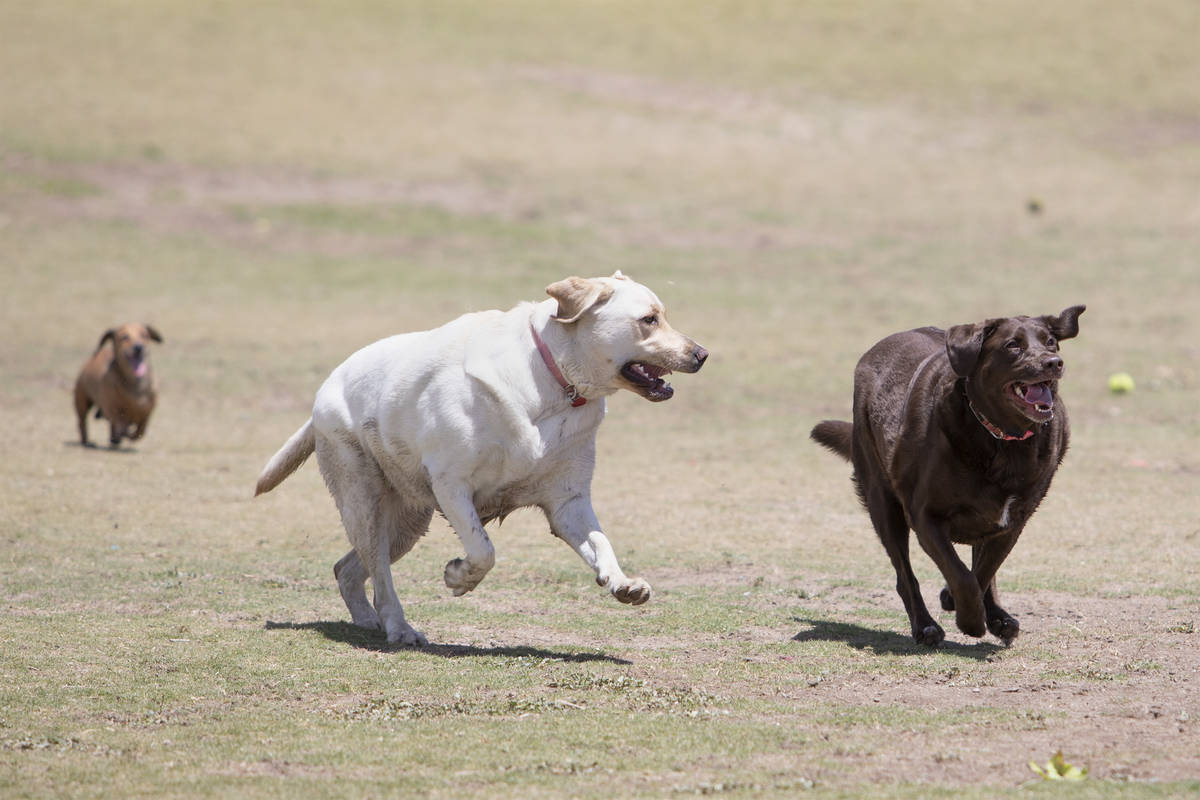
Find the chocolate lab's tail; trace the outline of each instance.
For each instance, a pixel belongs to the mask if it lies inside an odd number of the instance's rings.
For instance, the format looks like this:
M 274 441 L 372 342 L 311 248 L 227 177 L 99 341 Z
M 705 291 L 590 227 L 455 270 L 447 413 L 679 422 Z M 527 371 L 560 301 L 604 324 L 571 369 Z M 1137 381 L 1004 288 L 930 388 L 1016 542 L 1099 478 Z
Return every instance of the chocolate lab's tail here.
M 258 479 L 255 496 L 269 491 L 280 483 L 303 464 L 307 457 L 313 453 L 315 448 L 315 437 L 311 417 L 302 427 L 293 434 L 283 446 L 270 460 L 264 468 Z
M 810 433 L 811 438 L 821 445 L 849 461 L 851 458 L 852 423 L 844 421 L 832 420 L 826 420 L 817 424 Z

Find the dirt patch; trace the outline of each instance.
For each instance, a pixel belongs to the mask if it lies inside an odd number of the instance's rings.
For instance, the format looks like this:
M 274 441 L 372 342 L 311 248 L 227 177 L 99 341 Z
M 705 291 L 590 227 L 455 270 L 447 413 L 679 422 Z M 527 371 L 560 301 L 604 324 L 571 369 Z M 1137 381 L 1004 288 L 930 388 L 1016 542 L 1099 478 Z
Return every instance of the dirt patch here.
M 777 600 L 780 627 L 757 626 L 706 638 L 669 635 L 638 636 L 602 650 L 604 656 L 584 668 L 617 669 L 650 687 L 692 686 L 712 699 L 715 712 L 743 716 L 746 700 L 762 708 L 749 716 L 754 725 L 781 726 L 804 743 L 813 767 L 806 775 L 820 785 L 851 786 L 867 783 L 1016 784 L 1036 779 L 1027 762 L 1043 764 L 1057 751 L 1101 780 L 1175 781 L 1200 777 L 1200 663 L 1194 606 L 1162 597 L 1083 597 L 1051 592 L 1007 593 L 1008 608 L 1022 621 L 1023 633 L 1010 648 L 989 637 L 978 641 L 954 631 L 951 614 L 946 616 L 947 642 L 935 651 L 913 644 L 896 598 L 883 591 L 864 594 L 850 587 L 832 587 L 813 598 Z M 595 652 L 596 639 L 535 626 L 496 628 L 457 627 L 442 649 L 477 650 L 481 641 L 497 653 L 536 641 L 539 648 L 580 648 Z M 863 622 L 863 608 L 877 605 L 882 613 L 895 612 L 896 621 Z M 754 576 L 732 572 L 707 578 L 721 584 L 748 583 Z
M 1200 776 L 1200 661 L 1193 621 L 1196 609 L 1159 597 L 1093 598 L 1040 592 L 1008 595 L 1009 606 L 1023 622 L 1023 635 L 1008 649 L 988 639 L 976 641 L 948 629 L 948 641 L 937 658 L 913 650 L 903 626 L 895 633 L 844 626 L 841 635 L 846 644 L 868 655 L 862 669 L 809 679 L 810 685 L 792 694 L 802 708 L 813 702 L 838 708 L 846 715 L 875 708 L 914 709 L 933 714 L 965 712 L 963 723 L 912 731 L 901 737 L 874 737 L 867 723 L 847 731 L 870 755 L 848 751 L 843 759 L 859 781 L 864 767 L 871 781 L 1012 782 L 1034 777 L 1024 766 L 1030 759 L 1042 763 L 1060 749 L 1096 777 L 1147 780 L 1181 780 Z M 806 623 L 796 637 L 801 657 L 808 642 L 836 640 L 836 626 Z M 887 660 L 930 660 L 930 669 L 918 676 L 889 674 Z M 831 597 L 823 610 L 832 615 L 851 598 Z M 817 777 L 837 783 L 838 770 Z M 945 654 L 963 662 L 946 665 Z
M 433 209 L 451 214 L 517 219 L 534 213 L 505 187 L 468 181 L 423 182 L 383 177 L 324 176 L 283 170 L 210 168 L 156 161 L 108 163 L 60 162 L 8 154 L 0 159 L 0 166 L 11 178 L 34 190 L 10 195 L 13 200 L 1 212 L 13 219 L 70 219 L 109 222 L 127 222 L 154 233 L 201 235 L 252 251 L 333 256 L 402 254 L 447 242 L 400 231 L 361 231 L 290 224 L 273 216 L 270 210 L 292 206 L 344 207 L 348 208 L 389 205 Z
M 127 223 L 154 234 L 200 236 L 250 252 L 335 258 L 404 256 L 460 248 L 471 235 L 472 221 L 534 226 L 541 221 L 554 228 L 579 229 L 625 246 L 665 248 L 669 250 L 716 249 L 740 252 L 836 244 L 836 237 L 782 222 L 738 221 L 736 225 L 685 222 L 669 227 L 634 204 L 603 212 L 603 219 L 584 211 L 576 200 L 556 211 L 545 206 L 553 201 L 513 180 L 466 172 L 451 181 L 409 177 L 334 175 L 258 167 L 233 169 L 152 160 L 96 163 L 55 161 L 11 154 L 0 156 L 0 169 L 26 190 L 0 195 L 0 226 L 12 220 L 78 220 Z M 435 234 L 389 219 L 389 215 L 425 212 L 456 218 L 464 225 L 447 225 Z M 324 223 L 294 219 L 296 211 L 330 215 Z
M 255 777 L 329 779 L 334 779 L 339 776 L 335 769 L 274 759 L 265 759 L 260 761 L 248 762 L 244 761 L 230 762 L 216 771 L 217 775 L 232 777 Z

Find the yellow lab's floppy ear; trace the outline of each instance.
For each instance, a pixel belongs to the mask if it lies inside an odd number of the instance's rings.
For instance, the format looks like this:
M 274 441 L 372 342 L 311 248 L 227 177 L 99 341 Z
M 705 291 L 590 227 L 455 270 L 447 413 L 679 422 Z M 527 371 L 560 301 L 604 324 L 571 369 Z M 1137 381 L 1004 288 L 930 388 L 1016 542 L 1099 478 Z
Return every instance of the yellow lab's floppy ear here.
M 546 288 L 546 292 L 559 303 L 554 319 L 564 323 L 574 323 L 589 309 L 607 300 L 613 294 L 613 288 L 601 281 L 573 276 L 551 284 Z

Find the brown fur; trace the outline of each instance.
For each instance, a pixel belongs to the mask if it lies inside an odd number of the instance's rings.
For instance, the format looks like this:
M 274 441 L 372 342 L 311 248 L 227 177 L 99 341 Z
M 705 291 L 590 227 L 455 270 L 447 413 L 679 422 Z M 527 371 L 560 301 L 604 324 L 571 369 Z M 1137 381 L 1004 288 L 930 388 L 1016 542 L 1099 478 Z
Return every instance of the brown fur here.
M 90 446 L 87 428 L 87 414 L 93 406 L 97 407 L 96 417 L 110 420 L 110 446 L 117 447 L 123 437 L 136 441 L 144 434 L 156 401 L 155 381 L 149 362 L 149 342 L 163 342 L 161 335 L 152 326 L 136 323 L 127 323 L 103 333 L 95 352 L 83 365 L 76 382 L 74 400 L 82 446 Z
M 924 328 L 886 337 L 860 359 L 855 374 L 853 422 L 825 421 L 813 428 L 812 439 L 852 462 L 856 487 L 896 571 L 898 591 L 909 615 L 914 640 L 935 647 L 945 636 L 925 606 L 908 558 L 910 527 L 947 582 L 940 599 L 944 610 L 955 610 L 958 629 L 976 638 L 988 631 L 1008 644 L 1018 635 L 1019 623 L 998 604 L 994 577 L 1048 489 L 1070 441 L 1067 412 L 1056 390 L 1064 369 L 1057 342 L 1076 336 L 1083 306 L 1074 306 L 1055 316 L 998 318 L 948 329 Z M 969 570 L 954 550 L 955 543 L 972 546 L 972 565 Z

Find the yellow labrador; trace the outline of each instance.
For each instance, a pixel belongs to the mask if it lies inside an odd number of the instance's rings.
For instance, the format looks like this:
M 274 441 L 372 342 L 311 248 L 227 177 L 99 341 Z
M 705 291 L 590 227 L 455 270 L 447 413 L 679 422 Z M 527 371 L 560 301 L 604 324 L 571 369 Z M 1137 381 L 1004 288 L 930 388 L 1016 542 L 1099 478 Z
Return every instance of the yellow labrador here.
M 617 272 L 610 278 L 568 278 L 546 287 L 551 300 L 468 314 L 432 330 L 389 337 L 361 349 L 336 368 L 317 392 L 312 415 L 268 462 L 258 480 L 256 494 L 272 490 L 316 451 L 320 470 L 333 495 L 353 549 L 335 564 L 334 573 L 355 625 L 384 630 L 389 642 L 422 645 L 427 639 L 408 624 L 393 587 L 390 565 L 408 552 L 426 530 L 434 510 L 441 511 L 460 538 L 466 554 L 447 563 L 443 579 L 457 597 L 475 588 L 494 564 L 495 551 L 483 525 L 520 507 L 537 506 L 546 514 L 553 534 L 570 544 L 617 600 L 636 605 L 650 600 L 651 587 L 642 579 L 626 577 L 599 525 L 590 500 L 597 429 L 605 413 L 605 397 L 623 388 L 656 402 L 671 398 L 674 390 L 662 377 L 672 371 L 697 372 L 709 352 L 667 324 L 662 303 L 652 291 Z M 368 576 L 374 585 L 374 606 L 367 601 L 364 585 Z

